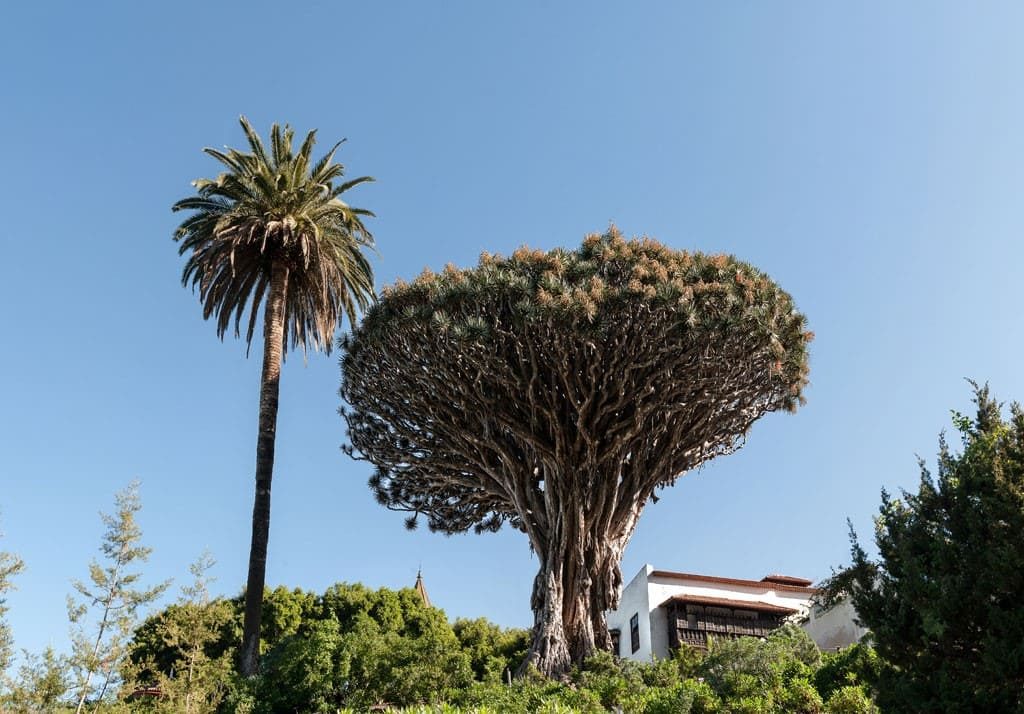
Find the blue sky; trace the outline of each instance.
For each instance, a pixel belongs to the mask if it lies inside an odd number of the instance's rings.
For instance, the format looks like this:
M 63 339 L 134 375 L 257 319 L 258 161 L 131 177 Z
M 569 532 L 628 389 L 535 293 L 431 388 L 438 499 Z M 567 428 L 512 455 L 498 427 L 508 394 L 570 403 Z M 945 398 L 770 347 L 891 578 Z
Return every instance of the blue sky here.
M 142 480 L 144 540 L 154 548 L 149 579 L 187 578 L 187 566 L 205 547 L 213 551 L 220 592 L 236 594 L 244 583 L 250 521 L 260 352 L 247 360 L 242 341 L 218 341 L 193 294 L 181 286 L 170 204 L 190 193 L 190 180 L 218 171 L 201 147 L 243 144 L 236 117 L 244 112 L 264 134 L 274 120 L 320 130 L 321 146 L 347 136 L 340 158 L 352 176 L 372 174 L 379 182 L 354 190 L 351 201 L 375 211 L 378 286 L 448 263 L 471 265 L 482 250 L 509 253 L 519 245 L 570 246 L 613 221 L 628 235 L 649 234 L 676 248 L 732 253 L 766 271 L 792 294 L 815 332 L 808 403 L 796 416 L 769 415 L 755 425 L 745 449 L 681 480 L 646 511 L 622 565 L 627 580 L 647 561 L 666 569 L 755 578 L 774 571 L 820 579 L 847 559 L 846 517 L 867 537 L 882 488 L 915 487 L 917 454 L 931 459 L 951 408 L 969 411 L 968 377 L 989 381 L 999 397 L 1024 399 L 1019 281 L 1024 223 L 1023 6 L 996 2 L 477 3 L 308 3 L 287 11 L 273 3 L 36 3 L 7 8 L 0 60 L 0 132 L 6 138 L 0 181 L 4 387 L 0 406 L 0 548 L 20 553 L 29 567 L 9 601 L 16 643 L 32 650 L 66 644 L 65 597 L 97 552 L 102 530 L 98 514 L 132 478 Z M 289 359 L 283 374 L 268 582 L 319 590 L 338 580 L 393 587 L 411 585 L 421 565 L 432 600 L 453 616 L 486 616 L 504 625 L 529 625 L 529 593 L 536 564 L 519 532 L 450 538 L 402 528 L 402 516 L 378 507 L 365 484 L 370 469 L 343 456 L 336 355 Z

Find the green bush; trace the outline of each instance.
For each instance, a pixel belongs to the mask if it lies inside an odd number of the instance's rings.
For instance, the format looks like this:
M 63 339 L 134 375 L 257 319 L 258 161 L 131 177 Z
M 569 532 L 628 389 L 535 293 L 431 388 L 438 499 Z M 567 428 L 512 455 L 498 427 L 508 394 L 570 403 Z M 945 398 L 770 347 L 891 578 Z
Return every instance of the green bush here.
M 808 679 L 800 677 L 788 681 L 778 696 L 778 708 L 782 711 L 797 714 L 816 714 L 823 711 L 823 702 L 822 697 Z
M 716 714 L 722 710 L 722 703 L 719 697 L 705 681 L 689 679 L 684 681 L 681 686 L 682 690 L 688 694 L 691 698 L 691 710 L 692 714 Z
M 710 641 L 708 656 L 700 663 L 698 670 L 729 711 L 756 714 L 772 712 L 800 712 L 813 713 L 823 711 L 822 697 L 811 682 L 821 660 L 821 653 L 806 633 L 795 625 L 787 624 L 764 639 L 750 638 Z
M 823 656 L 801 628 L 788 624 L 765 638 L 711 640 L 708 652 L 683 646 L 668 659 L 646 663 L 621 660 L 601 651 L 571 672 L 565 681 L 551 681 L 534 672 L 507 684 L 506 674 L 521 662 L 530 639 L 527 630 L 503 629 L 483 619 L 459 620 L 451 626 L 441 610 L 426 607 L 415 590 L 371 590 L 361 585 L 337 584 L 320 596 L 281 587 L 268 592 L 268 627 L 260 676 L 250 679 L 229 677 L 219 711 L 232 714 L 361 711 L 380 705 L 426 714 L 490 713 L 529 714 L 536 712 L 591 714 L 620 710 L 626 714 L 817 714 L 821 712 L 874 712 L 873 687 L 884 668 L 876 652 L 864 644 Z M 175 652 L 168 650 L 163 631 L 181 615 L 173 606 L 162 615 L 154 616 L 137 633 L 133 654 L 153 672 L 174 661 Z M 219 629 L 218 641 L 209 644 L 211 654 L 229 652 L 238 636 L 235 617 Z M 231 602 L 240 609 L 241 599 Z
M 515 671 L 525 657 L 530 642 L 530 631 L 525 629 L 503 629 L 483 618 L 476 619 L 457 619 L 452 628 L 462 649 L 469 657 L 474 676 L 478 681 L 503 682 L 507 671 Z
M 625 709 L 634 708 L 639 704 L 634 700 L 641 696 L 646 688 L 640 670 L 647 669 L 646 665 L 642 667 L 628 661 L 617 660 L 608 652 L 599 652 L 587 660 L 582 667 L 572 673 L 572 681 L 579 690 L 585 690 L 595 695 L 603 707 L 608 710 L 618 707 Z
M 822 665 L 815 675 L 814 683 L 822 697 L 828 700 L 832 693 L 844 687 L 852 685 L 863 685 L 867 691 L 873 691 L 882 672 L 883 663 L 875 649 L 865 644 L 854 644 L 844 649 L 823 655 Z
M 716 714 L 721 711 L 722 707 L 721 701 L 711 688 L 704 682 L 692 679 L 686 679 L 669 688 L 659 688 L 651 690 L 646 707 L 643 710 L 643 714 Z
M 848 685 L 838 689 L 828 698 L 824 711 L 828 714 L 878 714 L 879 710 L 862 686 Z
M 479 682 L 456 694 L 453 702 L 469 711 L 486 709 L 509 714 L 530 714 L 541 711 L 574 711 L 589 714 L 602 714 L 607 711 L 596 695 L 586 690 L 572 689 L 561 683 L 548 680 L 538 675 L 529 675 L 513 682 L 511 686 L 495 683 Z

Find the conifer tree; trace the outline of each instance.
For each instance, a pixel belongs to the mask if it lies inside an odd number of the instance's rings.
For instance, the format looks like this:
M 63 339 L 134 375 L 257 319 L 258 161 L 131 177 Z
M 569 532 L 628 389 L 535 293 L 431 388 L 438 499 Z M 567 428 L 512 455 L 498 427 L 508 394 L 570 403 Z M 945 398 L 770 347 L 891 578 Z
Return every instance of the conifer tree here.
M 208 591 L 212 578 L 207 574 L 214 564 L 213 557 L 206 552 L 189 567 L 194 580 L 183 588 L 178 602 L 158 616 L 157 628 L 165 647 L 174 654 L 169 671 L 159 671 L 150 663 L 144 663 L 142 669 L 152 671 L 156 676 L 155 684 L 160 693 L 159 711 L 189 714 L 209 714 L 216 711 L 231 675 L 233 650 L 222 650 L 218 656 L 211 656 L 210 650 L 220 642 L 225 624 L 234 616 L 231 602 L 221 599 L 212 600 Z
M 23 661 L 18 670 L 18 675 L 8 699 L 9 704 L 13 712 L 50 712 L 61 711 L 60 707 L 66 704 L 66 697 L 70 688 L 69 675 L 69 662 L 67 657 L 56 652 L 52 646 L 48 646 L 39 657 L 27 651 L 23 652 Z
M 70 660 L 76 704 L 76 714 L 81 714 L 88 701 L 96 702 L 98 707 L 117 679 L 140 610 L 157 599 L 168 587 L 170 581 L 146 588 L 140 586 L 141 573 L 135 569 L 148 560 L 151 549 L 141 545 L 142 531 L 134 518 L 141 508 L 139 482 L 135 481 L 115 496 L 116 511 L 113 515 L 101 514 L 106 529 L 101 545 L 104 563 L 93 560 L 89 567 L 89 582 L 72 581 L 78 597 L 68 596 L 68 612 L 71 623 L 72 651 Z
M 991 397 L 988 388 L 973 384 L 977 409 L 974 418 L 954 413 L 954 423 L 962 445 L 958 453 L 941 437 L 935 477 L 922 460 L 919 490 L 894 497 L 884 491 L 874 533 L 880 559 L 873 561 L 851 532 L 853 564 L 830 582 L 831 601 L 842 592 L 850 594 L 860 620 L 870 630 L 879 655 L 886 663 L 878 681 L 879 703 L 885 711 L 902 712 L 936 711 L 1011 712 L 1024 708 L 1024 547 L 1024 407 L 1011 405 L 1008 418 L 1003 417 L 999 403 Z
M 5 618 L 8 608 L 5 595 L 14 587 L 13 578 L 24 570 L 24 562 L 15 554 L 5 551 L 0 551 L 0 691 L 5 683 L 6 672 L 11 663 L 13 655 L 13 639 L 10 627 Z
M 409 527 L 423 516 L 431 529 L 447 533 L 495 531 L 505 522 L 525 533 L 540 562 L 531 602 L 536 621 L 527 662 L 547 674 L 560 675 L 598 650 L 611 648 L 604 613 L 616 606 L 622 579 L 618 564 L 646 503 L 688 471 L 740 447 L 754 421 L 769 411 L 797 409 L 806 380 L 808 331 L 790 296 L 760 271 L 731 257 L 674 251 L 650 239 L 627 241 L 616 230 L 588 237 L 578 250 L 533 251 L 523 247 L 508 258 L 483 255 L 476 269 L 449 268 L 388 289 L 344 344 L 341 393 L 350 441 L 348 452 L 377 466 L 369 483 L 381 505 L 410 513 Z

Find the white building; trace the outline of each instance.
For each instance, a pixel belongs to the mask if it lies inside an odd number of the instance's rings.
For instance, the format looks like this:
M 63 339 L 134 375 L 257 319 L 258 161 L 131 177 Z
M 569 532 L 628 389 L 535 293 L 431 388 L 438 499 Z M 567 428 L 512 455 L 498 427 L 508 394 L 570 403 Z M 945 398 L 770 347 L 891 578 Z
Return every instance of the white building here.
M 859 641 L 869 630 L 856 622 L 856 613 L 849 599 L 845 599 L 827 611 L 823 611 L 817 606 L 812 606 L 808 619 L 801 624 L 822 651 L 840 649 Z
M 715 637 L 764 636 L 787 621 L 804 622 L 804 627 L 820 647 L 832 649 L 856 642 L 865 631 L 852 623 L 852 608 L 840 606 L 824 614 L 812 607 L 812 598 L 817 592 L 810 580 L 782 575 L 770 575 L 760 580 L 748 580 L 657 570 L 646 564 L 622 591 L 618 609 L 608 613 L 607 620 L 617 654 L 626 659 L 649 661 L 652 657 L 667 658 L 671 650 L 683 643 L 705 648 L 708 634 Z

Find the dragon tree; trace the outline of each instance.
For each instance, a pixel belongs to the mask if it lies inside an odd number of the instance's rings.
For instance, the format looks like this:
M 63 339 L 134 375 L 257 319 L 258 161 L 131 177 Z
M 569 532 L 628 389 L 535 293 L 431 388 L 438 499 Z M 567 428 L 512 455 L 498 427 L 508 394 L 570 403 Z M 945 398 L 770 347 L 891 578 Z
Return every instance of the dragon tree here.
M 342 411 L 350 441 L 345 452 L 376 466 L 369 483 L 381 505 L 410 513 L 406 526 L 413 528 L 422 517 L 432 530 L 448 533 L 497 531 L 505 522 L 525 533 L 540 562 L 530 601 L 535 620 L 530 651 L 524 664 L 556 677 L 598 650 L 611 648 L 604 613 L 616 607 L 622 579 L 618 564 L 646 503 L 684 474 L 715 457 L 738 450 L 755 419 L 772 410 L 796 411 L 807 381 L 809 332 L 791 297 L 761 271 L 730 256 L 676 251 L 650 239 L 626 240 L 614 228 L 604 235 L 589 235 L 577 250 L 517 250 L 510 258 L 483 254 L 475 269 L 450 267 L 385 289 L 360 326 L 342 341 Z

